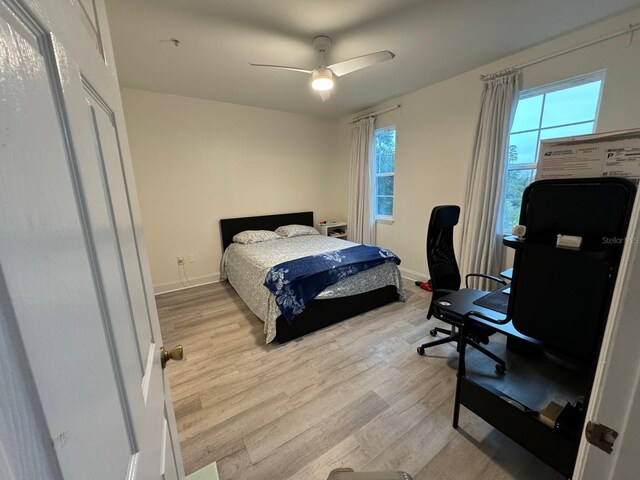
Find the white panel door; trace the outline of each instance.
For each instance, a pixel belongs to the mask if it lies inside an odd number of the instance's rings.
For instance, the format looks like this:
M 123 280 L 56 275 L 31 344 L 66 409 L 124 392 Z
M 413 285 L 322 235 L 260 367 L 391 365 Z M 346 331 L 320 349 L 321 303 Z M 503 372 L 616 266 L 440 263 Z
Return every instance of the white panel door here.
M 10 305 L 23 342 L 46 423 L 46 431 L 39 432 L 51 438 L 63 479 L 147 480 L 184 478 L 171 402 L 160 361 L 162 343 L 141 230 L 135 190 L 104 5 L 99 0 L 0 0 L 0 272 L 5 279 L 7 294 L 0 299 Z
M 612 453 L 608 454 L 587 442 L 586 435 L 582 437 L 574 474 L 574 478 L 584 480 L 618 480 L 635 479 L 640 476 L 640 358 L 638 343 L 640 336 L 640 322 L 638 316 L 640 309 L 640 297 L 637 292 L 640 281 L 640 252 L 637 247 L 640 236 L 640 199 L 636 196 L 636 203 L 632 214 L 621 261 L 621 266 L 615 287 L 591 397 L 586 420 L 604 425 L 616 431 L 619 435 L 615 441 Z

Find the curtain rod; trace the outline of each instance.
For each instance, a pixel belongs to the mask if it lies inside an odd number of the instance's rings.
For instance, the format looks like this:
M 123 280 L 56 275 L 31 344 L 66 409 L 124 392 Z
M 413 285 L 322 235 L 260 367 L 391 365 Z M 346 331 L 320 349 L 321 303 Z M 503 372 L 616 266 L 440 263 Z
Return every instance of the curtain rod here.
M 607 35 L 561 51 L 542 57 L 538 59 L 514 66 L 497 72 L 492 74 L 485 75 L 481 75 L 481 80 L 489 80 L 495 78 L 512 71 L 522 69 L 572 52 L 621 36 L 627 34 L 631 34 L 633 39 L 633 32 L 640 29 L 640 23 L 636 24 L 630 24 L 628 28 Z
M 370 117 L 374 117 L 394 110 L 401 108 L 401 104 L 398 104 L 381 110 L 366 114 L 360 116 L 351 121 L 352 124 L 362 119 Z

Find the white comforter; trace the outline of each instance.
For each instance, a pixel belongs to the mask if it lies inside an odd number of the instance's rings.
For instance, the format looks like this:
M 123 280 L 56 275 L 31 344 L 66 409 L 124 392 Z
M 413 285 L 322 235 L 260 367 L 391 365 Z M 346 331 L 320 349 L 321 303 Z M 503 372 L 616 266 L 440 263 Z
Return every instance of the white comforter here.
M 308 235 L 290 238 L 286 238 L 253 244 L 232 244 L 224 252 L 221 267 L 221 280 L 228 280 L 246 304 L 265 324 L 266 343 L 270 342 L 276 337 L 276 319 L 281 313 L 274 296 L 263 284 L 269 269 L 277 264 L 310 255 L 352 247 L 358 244 L 321 235 Z M 400 299 L 404 301 L 404 293 L 400 271 L 394 262 L 388 262 L 344 279 L 321 292 L 316 299 L 326 299 L 354 295 L 390 285 L 397 286 Z

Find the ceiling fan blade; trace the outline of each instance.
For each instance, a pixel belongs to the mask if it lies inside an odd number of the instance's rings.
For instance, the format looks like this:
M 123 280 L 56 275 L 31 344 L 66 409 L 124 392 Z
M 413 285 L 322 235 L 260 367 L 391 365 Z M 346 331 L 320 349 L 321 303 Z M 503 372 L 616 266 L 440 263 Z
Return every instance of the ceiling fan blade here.
M 386 50 L 357 57 L 331 65 L 327 67 L 337 76 L 342 76 L 357 71 L 384 61 L 390 60 L 394 58 L 395 54 L 390 51 Z
M 259 67 L 266 67 L 280 69 L 294 71 L 310 74 L 312 73 L 312 70 L 305 69 L 294 67 L 276 65 L 262 64 L 248 63 L 252 66 Z
M 319 94 L 323 102 L 326 102 L 330 97 L 330 90 L 325 90 L 323 91 L 319 91 Z

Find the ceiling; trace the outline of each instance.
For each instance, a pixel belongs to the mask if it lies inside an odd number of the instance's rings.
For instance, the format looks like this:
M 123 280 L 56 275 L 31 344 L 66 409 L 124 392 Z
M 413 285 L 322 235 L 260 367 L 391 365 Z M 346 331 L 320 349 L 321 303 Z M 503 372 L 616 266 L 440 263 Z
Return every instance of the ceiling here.
M 320 117 L 335 118 L 357 112 L 388 99 L 404 94 L 483 65 L 582 26 L 640 5 L 638 0 L 278 0 L 106 0 L 119 77 L 121 86 L 301 113 Z M 296 72 L 250 67 L 250 62 L 315 68 L 317 56 L 310 43 L 316 35 L 329 35 L 334 41 L 327 59 L 329 64 L 356 56 L 387 49 L 397 54 L 395 59 L 337 79 L 331 99 L 324 103 L 310 89 L 308 75 Z M 181 40 L 178 48 L 170 42 L 160 42 L 173 38 Z

